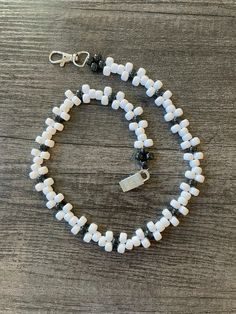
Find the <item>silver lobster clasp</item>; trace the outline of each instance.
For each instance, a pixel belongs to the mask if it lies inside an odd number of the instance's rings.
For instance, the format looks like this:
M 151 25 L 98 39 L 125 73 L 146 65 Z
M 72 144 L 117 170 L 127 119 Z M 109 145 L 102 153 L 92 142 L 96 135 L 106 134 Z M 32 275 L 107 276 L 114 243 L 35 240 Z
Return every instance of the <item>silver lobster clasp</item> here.
M 85 51 L 82 51 L 72 54 L 67 53 L 59 51 L 52 51 L 49 56 L 49 61 L 53 64 L 60 64 L 61 67 L 63 67 L 66 63 L 73 62 L 74 65 L 78 67 L 83 67 L 86 63 L 86 62 L 90 55 L 89 52 Z

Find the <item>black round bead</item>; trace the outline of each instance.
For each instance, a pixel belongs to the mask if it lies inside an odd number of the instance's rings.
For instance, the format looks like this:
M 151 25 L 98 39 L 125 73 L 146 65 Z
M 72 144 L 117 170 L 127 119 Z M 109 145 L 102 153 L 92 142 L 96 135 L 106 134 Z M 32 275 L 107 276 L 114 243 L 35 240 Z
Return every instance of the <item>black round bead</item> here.
M 93 58 L 95 62 L 99 62 L 102 58 L 102 56 L 99 52 L 97 55 L 96 53 L 93 57 Z
M 41 144 L 39 148 L 41 152 L 42 151 L 48 151 L 49 147 L 44 144 Z
M 147 161 L 143 161 L 142 163 L 141 161 L 141 165 L 142 169 L 148 169 L 148 165 Z
M 45 174 L 44 175 L 40 175 L 37 179 L 37 182 L 42 182 L 49 177 Z
M 54 119 L 55 122 L 62 123 L 66 121 L 58 115 L 56 115 Z
M 90 65 L 94 62 L 94 58 L 90 55 L 86 62 L 88 64 L 86 65 L 92 66 Z
M 129 80 L 130 78 L 131 80 L 135 77 L 137 73 L 135 69 L 134 69 L 130 72 L 129 76 Z
M 98 64 L 94 62 L 91 64 L 91 69 L 93 72 L 97 72 L 98 68 Z
M 149 160 L 153 160 L 154 158 L 154 154 L 150 152 L 147 152 L 147 159 Z
M 83 94 L 81 89 L 80 89 L 76 91 L 76 95 L 82 102 L 82 98 Z
M 116 94 L 115 93 L 111 93 L 113 94 L 109 95 L 108 99 L 110 104 L 111 103 L 112 103 L 115 98 L 116 98 Z
M 99 69 L 103 69 L 105 65 L 105 61 L 104 60 L 100 60 L 98 63 Z

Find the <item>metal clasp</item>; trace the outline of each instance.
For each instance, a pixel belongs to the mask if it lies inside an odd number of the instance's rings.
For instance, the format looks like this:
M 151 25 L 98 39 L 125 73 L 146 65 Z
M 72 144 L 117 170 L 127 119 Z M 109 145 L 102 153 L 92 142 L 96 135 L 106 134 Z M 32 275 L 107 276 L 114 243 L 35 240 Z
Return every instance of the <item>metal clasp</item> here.
M 119 183 L 121 187 L 123 192 L 126 192 L 133 189 L 138 187 L 144 184 L 144 182 L 148 180 L 150 178 L 150 174 L 149 174 L 148 170 L 144 169 L 141 169 L 141 170 L 134 174 L 120 181 Z M 146 176 L 145 178 L 142 176 L 143 174 Z
M 62 68 L 66 63 L 73 62 L 74 65 L 78 67 L 84 67 L 90 55 L 89 52 L 85 51 L 81 51 L 73 54 L 71 54 L 59 51 L 52 51 L 49 56 L 49 61 L 53 64 L 57 64 L 59 63 Z M 58 56 L 60 57 L 56 59 L 56 56 Z M 85 57 L 83 58 L 82 56 L 84 55 Z

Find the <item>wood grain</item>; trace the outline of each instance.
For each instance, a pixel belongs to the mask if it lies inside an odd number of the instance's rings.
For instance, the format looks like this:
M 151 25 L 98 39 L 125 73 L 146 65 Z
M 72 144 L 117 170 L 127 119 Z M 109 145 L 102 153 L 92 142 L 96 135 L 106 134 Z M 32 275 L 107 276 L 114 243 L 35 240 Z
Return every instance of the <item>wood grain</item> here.
M 235 12 L 235 1 L 218 0 L 212 1 L 166 1 L 44 1 L 9 0 L 0 2 L 0 197 L 1 229 L 0 246 L 0 313 L 168 313 L 190 314 L 207 313 L 236 313 L 235 224 L 235 86 L 235 37 L 236 33 Z M 127 124 L 121 113 L 93 104 L 73 110 L 72 118 L 61 135 L 57 136 L 57 144 L 53 152 L 49 167 L 56 180 L 56 185 L 77 208 L 77 212 L 89 214 L 98 223 L 117 232 L 123 230 L 130 232 L 151 218 L 157 217 L 163 207 L 177 193 L 186 165 L 183 161 L 178 142 L 163 121 L 162 112 L 151 105 L 141 88 L 135 89 L 114 77 L 106 78 L 93 74 L 85 68 L 79 70 L 71 65 L 62 68 L 47 63 L 50 50 L 102 52 L 104 56 L 111 55 L 119 62 L 131 61 L 137 66 L 144 66 L 151 77 L 161 79 L 173 92 L 176 105 L 182 107 L 191 123 L 191 131 L 202 139 L 201 147 L 206 156 L 203 166 L 207 178 L 199 198 L 192 200 L 190 214 L 182 220 L 180 226 L 169 230 L 162 241 L 152 245 L 149 250 L 138 249 L 123 256 L 105 253 L 95 246 L 85 244 L 79 239 L 71 236 L 66 224 L 56 222 L 52 214 L 45 207 L 44 201 L 33 189 L 32 183 L 28 178 L 31 157 L 30 152 L 34 139 L 42 130 L 45 118 L 49 115 L 53 104 L 59 104 L 63 99 L 63 93 L 68 88 L 75 90 L 84 82 L 99 89 L 108 84 L 116 90 L 124 90 L 129 100 L 144 107 L 144 115 L 149 122 L 149 134 L 157 144 L 153 150 L 156 157 L 151 166 L 151 180 L 141 188 L 122 195 L 118 185 L 119 180 L 136 170 L 131 158 L 133 137 L 128 132 Z

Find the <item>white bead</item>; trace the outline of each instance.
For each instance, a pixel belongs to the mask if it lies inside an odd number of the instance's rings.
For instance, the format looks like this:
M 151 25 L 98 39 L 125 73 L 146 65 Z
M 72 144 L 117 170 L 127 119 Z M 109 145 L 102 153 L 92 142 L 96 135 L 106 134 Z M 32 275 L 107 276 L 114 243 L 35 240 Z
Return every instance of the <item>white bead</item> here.
M 147 77 L 149 76 L 143 75 L 140 80 L 141 84 L 141 86 L 142 84 L 144 87 L 147 82 L 149 78 Z
M 38 172 L 34 171 L 33 171 L 29 173 L 29 177 L 32 179 L 36 179 L 38 176 Z
M 149 240 L 147 239 L 149 238 L 144 238 L 141 242 L 142 246 L 145 248 L 149 248 L 151 244 Z
M 193 138 L 192 137 L 191 133 L 189 133 L 185 134 L 183 137 L 182 135 L 182 140 L 185 141 L 189 141 Z
M 63 206 L 63 210 L 66 214 L 67 213 L 73 209 L 73 208 L 72 204 L 68 203 L 67 204 Z
M 53 136 L 56 132 L 56 129 L 54 127 L 50 126 L 49 125 L 46 129 L 47 132 L 50 132 Z
M 179 202 L 174 199 L 172 200 L 171 200 L 170 204 L 173 208 L 178 209 L 179 209 L 181 205 L 180 204 Z
M 120 101 L 120 106 L 123 110 L 125 107 L 128 103 L 129 102 L 125 99 L 124 99 Z
M 191 168 L 197 167 L 200 166 L 200 161 L 197 159 L 195 159 L 191 161 L 190 160 L 190 164 L 189 162 Z
M 65 213 L 64 215 L 64 212 L 61 210 L 57 212 L 55 216 L 57 220 L 61 221 L 64 217 Z
M 146 94 L 148 97 L 152 97 L 155 93 L 155 88 L 153 87 L 151 87 L 147 89 Z
M 188 208 L 184 207 L 186 206 L 181 206 L 178 211 L 183 215 L 186 216 L 189 212 Z
M 140 240 L 138 236 L 133 236 L 132 238 L 132 242 L 135 247 L 139 246 L 141 244 Z
M 127 81 L 129 77 L 129 73 L 126 71 L 124 71 L 121 75 L 121 80 L 126 81 Z
M 140 78 L 144 75 L 146 74 L 146 70 L 143 68 L 139 68 L 137 72 L 137 74 Z
M 167 113 L 170 112 L 174 113 L 176 109 L 174 105 L 172 104 L 168 106 L 165 108 L 165 109 Z
M 73 103 L 77 106 L 79 106 L 81 104 L 81 100 L 75 95 L 76 96 L 73 96 L 71 100 L 72 100 Z
M 92 239 L 92 234 L 87 232 L 87 234 L 86 232 L 83 238 L 83 241 L 87 243 L 89 243 Z
M 66 104 L 65 103 L 65 102 L 61 104 L 60 107 L 60 111 L 59 116 L 61 112 L 69 112 L 70 108 L 70 106 Z M 71 100 L 67 99 L 65 99 L 69 101 Z
M 192 171 L 187 170 L 185 173 L 185 177 L 189 179 L 194 179 L 195 177 L 195 173 Z
M 57 123 L 54 124 L 54 128 L 59 131 L 62 131 L 64 129 L 64 125 L 60 123 L 55 122 Z
M 102 95 L 101 104 L 104 105 L 108 105 L 109 101 L 108 96 L 104 95 L 103 97 Z
M 178 198 L 178 202 L 182 205 L 186 206 L 188 203 L 188 199 L 184 198 L 186 197 L 181 196 Z
M 91 223 L 88 229 L 88 232 L 92 234 L 96 232 L 98 228 L 97 224 L 93 223 Z
M 169 226 L 170 224 L 169 220 L 165 217 L 161 217 L 160 222 L 165 228 Z
M 104 247 L 106 243 L 106 239 L 105 236 L 101 236 L 99 239 L 98 244 L 99 246 Z
M 199 159 L 199 160 L 204 158 L 204 156 L 202 152 L 195 152 L 194 155 L 194 159 Z
M 162 236 L 160 232 L 159 231 L 155 231 L 153 234 L 154 237 L 156 241 L 158 241 L 162 239 Z
M 140 83 L 140 78 L 137 76 L 135 76 L 132 81 L 132 85 L 134 86 L 138 86 Z
M 140 228 L 135 231 L 136 235 L 140 238 L 138 239 L 142 239 L 140 240 L 144 239 L 145 236 L 143 230 Z
M 123 64 L 119 64 L 117 70 L 117 72 L 120 76 L 123 72 L 124 70 L 125 72 L 125 66 Z
M 138 126 L 143 128 L 147 128 L 148 127 L 148 123 L 147 120 L 142 120 L 138 122 Z
M 51 140 L 47 139 L 47 141 L 46 139 L 44 144 L 49 147 L 51 148 L 54 147 L 55 143 L 53 140 Z
M 200 190 L 194 187 L 191 187 L 189 191 L 193 196 L 198 196 L 200 192 Z
M 43 175 L 48 173 L 48 168 L 45 166 L 41 167 L 38 169 L 38 171 L 39 175 Z
M 64 198 L 64 195 L 61 193 L 60 193 L 56 195 L 54 199 L 56 203 L 60 203 Z
M 74 227 L 73 225 L 73 229 L 72 227 L 71 231 L 74 235 L 78 234 L 81 228 L 80 227 L 77 223 Z
M 97 231 L 92 235 L 92 239 L 94 242 L 98 242 L 101 237 L 101 233 L 98 231 Z
M 166 208 L 164 210 L 163 208 L 162 214 L 166 219 L 170 219 L 172 216 L 171 212 Z
M 173 93 L 169 90 L 168 90 L 163 93 L 163 97 L 164 99 L 168 99 L 171 98 L 172 94 Z
M 103 75 L 106 76 L 110 76 L 111 72 L 111 70 L 109 66 L 105 66 L 103 69 Z
M 33 160 L 34 164 L 37 164 L 38 166 L 39 167 L 43 162 L 44 161 L 43 158 L 42 158 L 38 156 L 34 157 Z
M 110 66 L 114 63 L 114 59 L 111 57 L 107 57 L 105 62 L 107 66 Z
M 106 239 L 106 241 L 112 241 L 113 239 L 113 232 L 111 231 L 106 231 L 105 235 Z
M 36 184 L 35 187 L 36 191 L 39 192 L 43 190 L 44 186 L 45 185 L 41 182 L 40 182 Z
M 113 63 L 110 67 L 112 73 L 116 74 L 118 70 L 118 64 L 117 63 Z
M 184 160 L 189 161 L 193 160 L 193 154 L 189 153 L 184 153 L 183 158 Z
M 155 82 L 151 79 L 148 79 L 145 85 L 145 88 L 148 89 L 151 87 L 153 87 L 154 83 Z
M 90 89 L 89 91 L 89 95 L 90 99 L 96 99 L 96 90 L 94 89 Z
M 164 100 L 165 99 L 161 96 L 160 96 L 155 99 L 155 103 L 157 106 L 161 106 Z
M 172 100 L 171 99 L 168 99 L 164 100 L 162 104 L 165 109 L 169 106 L 173 105 Z
M 138 123 L 134 122 L 130 122 L 132 123 L 129 123 L 129 130 L 131 131 L 135 131 L 138 127 Z
M 119 91 L 116 95 L 116 99 L 120 101 L 122 101 L 125 97 L 125 93 L 121 91 Z
M 198 173 L 195 177 L 195 181 L 200 182 L 198 183 L 203 183 L 205 179 L 205 177 L 203 175 L 199 174 Z
M 170 219 L 170 223 L 174 226 L 176 226 L 174 227 L 178 226 L 179 222 L 179 220 L 174 216 Z
M 151 139 L 146 139 L 144 142 L 144 146 L 146 147 L 150 147 L 153 146 L 153 140 Z
M 72 99 L 75 99 L 73 98 L 78 96 L 73 95 L 71 99 L 66 98 L 64 101 L 64 102 L 65 103 L 60 106 L 64 105 L 70 107 L 68 108 L 72 108 L 74 103 L 73 103 Z M 65 109 L 65 106 L 62 110 L 63 111 L 67 111 L 63 109 Z
M 158 80 L 154 82 L 154 85 L 153 85 L 156 90 L 159 90 L 163 85 L 163 83 L 159 80 Z
M 66 121 L 68 121 L 70 119 L 70 115 L 68 113 L 64 112 L 62 112 L 60 116 L 62 117 L 60 118 L 62 118 Z
M 65 90 L 65 96 L 70 99 L 74 96 L 73 92 L 71 90 L 67 90 L 66 92 Z
M 133 104 L 129 103 L 128 102 L 125 106 L 124 110 L 127 112 L 132 111 L 134 108 Z
M 60 108 L 56 107 L 53 107 L 52 112 L 56 115 L 60 115 L 61 111 Z
M 52 126 L 53 128 L 54 124 L 54 120 L 50 118 L 48 118 L 45 120 L 45 124 L 49 126 Z
M 46 203 L 47 208 L 51 209 L 52 208 L 56 205 L 56 202 L 53 200 L 51 200 Z
M 144 133 L 141 134 L 137 136 L 138 141 L 143 141 L 143 142 L 147 139 L 147 135 Z M 145 147 L 145 142 L 144 145 Z
M 95 96 L 96 100 L 101 100 L 103 95 L 103 92 L 100 90 L 96 90 L 95 92 Z
M 121 254 L 122 254 L 126 251 L 125 250 L 126 245 L 122 243 L 120 243 L 117 248 L 117 252 Z
M 78 218 L 75 216 L 73 216 L 69 221 L 69 225 L 73 227 L 78 221 Z
M 50 153 L 46 151 L 42 151 L 40 155 L 41 158 L 47 160 L 50 158 Z
M 82 99 L 83 99 L 83 103 L 90 103 L 90 99 L 89 94 L 83 94 Z
M 174 116 L 177 117 L 179 117 L 183 115 L 183 110 L 181 108 L 177 108 L 174 112 Z
M 84 224 L 85 226 L 86 221 L 87 223 L 87 218 L 85 216 L 81 216 L 78 221 L 78 225 L 82 227 Z
M 147 223 L 147 227 L 150 232 L 152 232 L 156 231 L 156 227 L 154 223 L 152 222 L 154 221 L 150 221 Z
M 31 165 L 31 169 L 34 171 L 38 171 L 39 167 L 40 169 L 40 164 L 36 163 L 35 163 Z
M 196 145 L 200 144 L 200 139 L 197 137 L 195 137 L 191 139 L 190 142 L 192 146 L 196 146 Z
M 131 62 L 127 62 L 125 66 L 125 70 L 130 73 L 133 69 L 133 64 Z
M 69 213 L 65 213 L 64 218 L 65 221 L 69 222 L 70 220 L 74 215 L 72 212 L 67 212 Z
M 183 181 L 180 185 L 180 189 L 187 192 L 190 190 L 190 185 L 184 182 Z
M 37 136 L 35 140 L 37 143 L 42 144 L 44 143 L 44 139 L 40 136 Z
M 143 112 L 143 108 L 139 106 L 140 107 L 136 107 L 134 110 L 135 117 L 136 116 L 141 115 Z
M 121 232 L 119 236 L 119 241 L 121 244 L 125 244 L 127 240 L 127 233 Z
M 168 122 L 174 119 L 174 114 L 171 112 L 170 112 L 164 115 L 165 122 L 166 121 Z
M 176 124 L 171 127 L 171 132 L 175 134 L 176 133 L 180 131 L 180 129 L 181 129 L 179 124 Z
M 197 174 L 201 174 L 202 172 L 202 168 L 200 167 L 193 167 L 192 170 L 194 172 Z
M 141 134 L 145 133 L 145 129 L 144 129 L 140 127 L 139 126 L 136 130 L 135 128 L 135 133 L 137 136 Z
M 157 221 L 155 224 L 157 231 L 161 232 L 164 231 L 165 227 L 160 221 Z
M 50 192 L 46 194 L 46 198 L 49 200 L 54 200 L 55 202 L 55 199 L 54 199 L 56 195 L 57 194 L 53 191 L 50 191 Z
M 191 145 L 189 141 L 185 141 L 180 144 L 180 145 L 183 150 L 188 149 Z
M 83 84 L 81 88 L 82 92 L 85 94 L 89 94 L 90 86 L 87 84 Z
M 111 242 L 107 242 L 105 245 L 105 251 L 110 252 L 111 252 L 113 247 Z
M 125 117 L 128 121 L 133 119 L 134 115 L 134 112 L 132 111 L 130 111 L 126 113 L 125 116 Z
M 133 246 L 133 242 L 132 239 L 128 239 L 125 245 L 126 249 L 128 250 L 132 250 L 134 245 Z
M 31 151 L 31 155 L 36 156 L 34 157 L 40 156 L 41 152 L 40 150 L 33 148 Z
M 109 96 L 112 94 L 112 88 L 108 86 L 107 85 L 104 89 L 104 95 Z
M 181 137 L 185 135 L 189 132 L 187 128 L 181 128 L 179 132 L 179 134 Z
M 53 188 L 50 186 L 45 186 L 47 187 L 44 186 L 43 190 L 43 194 L 46 196 L 48 193 L 53 191 Z
M 114 100 L 112 103 L 111 107 L 115 110 L 118 110 L 120 105 L 120 102 L 118 100 Z
M 186 191 L 182 191 L 180 195 L 180 196 L 185 198 L 189 201 L 191 198 L 191 194 L 190 193 Z
M 182 129 L 183 128 L 190 126 L 189 125 L 189 120 L 185 119 L 183 120 L 179 123 Z

